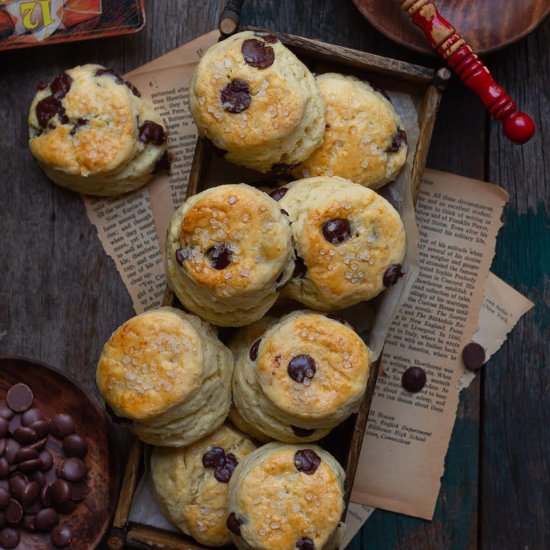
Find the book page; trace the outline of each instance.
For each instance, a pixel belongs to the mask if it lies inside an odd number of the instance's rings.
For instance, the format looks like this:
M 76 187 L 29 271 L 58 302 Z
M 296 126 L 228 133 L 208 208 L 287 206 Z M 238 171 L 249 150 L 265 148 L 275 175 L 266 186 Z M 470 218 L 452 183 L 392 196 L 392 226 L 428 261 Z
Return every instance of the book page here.
M 462 348 L 471 341 L 478 327 L 479 309 L 494 252 L 502 211 L 507 199 L 507 193 L 497 186 L 427 169 L 417 202 L 417 220 L 420 234 L 419 249 L 421 269 L 407 301 L 401 308 L 389 331 L 383 356 L 384 374 L 379 377 L 370 413 L 351 501 L 426 519 L 432 518 L 444 468 L 444 460 L 456 414 L 459 381 L 464 372 L 460 356 Z M 410 366 L 419 366 L 428 374 L 425 388 L 417 394 L 406 393 L 401 384 L 402 373 Z

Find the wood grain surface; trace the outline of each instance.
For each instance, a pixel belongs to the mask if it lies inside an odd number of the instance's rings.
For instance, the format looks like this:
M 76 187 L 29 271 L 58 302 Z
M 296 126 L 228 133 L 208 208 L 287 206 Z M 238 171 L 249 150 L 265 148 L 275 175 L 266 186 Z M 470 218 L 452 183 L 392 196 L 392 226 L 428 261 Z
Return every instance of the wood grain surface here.
M 546 0 L 522 0 L 518 2 L 507 0 L 436 0 L 436 4 L 441 13 L 457 30 L 476 53 L 487 53 L 497 50 L 518 40 L 534 29 L 550 12 L 550 2 Z M 407 14 L 400 8 L 400 4 L 394 0 L 352 0 L 358 9 L 376 29 L 400 44 L 420 52 L 432 55 L 432 50 L 422 33 L 412 24 Z
M 519 148 L 505 142 L 498 127 L 488 121 L 482 107 L 473 96 L 458 85 L 445 93 L 428 161 L 430 167 L 501 184 L 512 195 L 498 243 L 494 271 L 536 303 L 478 379 L 463 393 L 446 463 L 446 470 L 433 523 L 377 510 L 350 547 L 354 550 L 395 550 L 550 549 L 550 487 L 550 439 L 546 433 L 550 422 L 549 261 L 548 179 L 550 175 L 549 132 L 550 108 L 550 21 L 545 21 L 534 33 L 522 41 L 488 58 L 488 63 L 495 76 L 534 118 L 540 133 L 527 145 Z M 125 72 L 215 27 L 223 2 L 219 0 L 148 0 L 146 4 L 148 23 L 138 35 L 0 53 L 0 233 L 3 237 L 0 258 L 0 350 L 4 353 L 28 354 L 55 365 L 77 378 L 90 391 L 95 392 L 95 367 L 101 348 L 114 329 L 133 314 L 130 299 L 110 259 L 105 255 L 79 197 L 48 182 L 30 156 L 27 145 L 26 115 L 37 81 L 48 80 L 66 68 L 80 63 L 99 62 Z M 382 37 L 358 13 L 351 0 L 245 0 L 242 22 L 283 31 L 421 64 L 441 66 Z

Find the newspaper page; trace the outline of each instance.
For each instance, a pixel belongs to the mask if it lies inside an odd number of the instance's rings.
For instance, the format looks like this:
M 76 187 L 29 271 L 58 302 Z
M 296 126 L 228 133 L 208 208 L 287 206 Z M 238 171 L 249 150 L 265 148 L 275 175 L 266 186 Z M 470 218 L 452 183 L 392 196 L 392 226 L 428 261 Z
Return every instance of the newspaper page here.
M 502 211 L 507 199 L 507 193 L 497 186 L 449 174 L 427 170 L 417 203 L 417 218 L 420 236 L 419 249 L 421 270 L 407 301 L 402 307 L 388 334 L 383 357 L 384 375 L 379 378 L 371 409 L 352 496 L 354 502 L 427 519 L 432 518 L 444 468 L 444 460 L 457 410 L 459 381 L 464 371 L 460 356 L 461 349 L 470 342 L 478 327 L 479 309 L 483 299 L 485 284 L 494 252 Z M 428 379 L 425 388 L 417 394 L 406 393 L 401 384 L 401 375 L 410 365 L 425 369 Z

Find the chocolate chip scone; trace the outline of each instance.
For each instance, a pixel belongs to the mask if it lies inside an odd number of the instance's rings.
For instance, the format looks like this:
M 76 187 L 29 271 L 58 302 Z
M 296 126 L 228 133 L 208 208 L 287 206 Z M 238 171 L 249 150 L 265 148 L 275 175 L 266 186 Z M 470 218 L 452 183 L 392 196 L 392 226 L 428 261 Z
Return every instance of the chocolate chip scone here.
M 28 118 L 30 136 L 29 143 L 31 151 L 49 178 L 59 185 L 82 193 L 94 195 L 117 195 L 137 189 L 146 183 L 157 169 L 166 168 L 168 162 L 166 126 L 162 118 L 154 110 L 150 103 L 142 99 L 138 90 L 111 70 L 98 65 L 88 64 L 70 69 L 56 78 L 48 85 L 41 86 L 33 99 Z
M 153 489 L 158 502 L 166 518 L 182 531 L 202 544 L 215 547 L 227 545 L 231 542 L 231 535 L 226 525 L 228 484 L 235 469 L 245 456 L 257 448 L 247 436 L 227 425 L 223 425 L 211 434 L 189 446 L 174 449 L 155 447 L 151 456 L 151 477 Z
M 243 459 L 229 482 L 228 515 L 227 525 L 238 548 L 244 550 L 337 550 L 346 528 L 341 521 L 344 508 L 343 494 L 345 474 L 336 460 L 327 452 L 316 446 L 304 446 L 270 443 L 258 449 Z
M 188 199 L 175 213 L 169 227 L 166 248 L 166 270 L 169 284 L 182 304 L 193 313 L 218 326 L 243 326 L 261 318 L 277 299 L 280 289 L 291 276 L 294 268 L 290 230 L 286 215 L 282 213 L 277 202 L 261 191 L 245 184 L 219 186 L 208 189 Z
M 406 251 L 406 240 L 404 226 L 398 213 L 390 203 L 372 190 L 336 176 L 308 178 L 291 183 L 277 191 L 280 207 L 288 213 L 295 245 L 296 267 L 293 277 L 282 290 L 286 295 L 313 309 L 327 311 L 343 308 L 375 297 L 387 287 L 397 283 L 403 275 L 401 267 Z
M 236 410 L 244 422 L 241 426 L 247 432 L 247 424 L 274 439 L 286 442 L 301 442 L 318 440 L 356 411 L 360 404 L 366 387 L 371 361 L 371 354 L 367 347 L 351 327 L 317 313 L 308 311 L 295 311 L 278 320 L 270 319 L 262 333 L 258 333 L 254 324 L 239 330 L 230 345 L 235 358 L 235 367 L 233 379 L 233 399 Z
M 407 137 L 399 115 L 389 99 L 379 90 L 353 76 L 347 76 L 335 73 L 326 73 L 317 77 L 320 92 L 325 104 L 326 126 L 322 143 L 309 158 L 300 164 L 293 172 L 296 178 L 306 178 L 317 176 L 340 176 L 371 188 L 377 188 L 395 179 L 405 163 L 407 154 Z
M 131 421 L 130 429 L 142 440 L 153 445 L 175 447 L 189 445 L 218 428 L 226 418 L 231 404 L 231 381 L 233 366 L 231 352 L 219 341 L 213 328 L 196 317 L 170 307 L 163 307 L 139 315 L 127 321 L 114 332 L 102 351 L 96 374 L 97 385 L 103 397 L 116 415 Z
M 223 151 L 227 160 L 262 172 L 277 171 L 296 164 L 306 159 L 321 142 L 325 125 L 324 108 L 314 77 L 303 63 L 273 35 L 246 31 L 236 34 L 209 48 L 202 58 L 193 77 L 190 88 L 190 108 L 200 134 L 211 140 L 216 147 Z

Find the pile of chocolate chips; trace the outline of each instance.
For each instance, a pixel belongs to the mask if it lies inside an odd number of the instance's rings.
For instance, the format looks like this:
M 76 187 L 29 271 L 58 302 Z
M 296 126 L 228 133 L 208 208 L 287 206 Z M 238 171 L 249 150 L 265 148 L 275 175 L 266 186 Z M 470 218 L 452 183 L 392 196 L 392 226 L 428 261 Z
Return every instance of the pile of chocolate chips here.
M 58 414 L 49 419 L 41 409 L 33 406 L 34 397 L 31 389 L 25 384 L 19 383 L 10 387 L 4 400 L 0 400 L 0 548 L 13 549 L 19 544 L 21 528 L 30 532 L 49 532 L 53 546 L 63 548 L 71 544 L 73 535 L 70 529 L 59 524 L 61 515 L 71 514 L 88 493 L 86 478 L 87 468 L 83 460 L 89 450 L 86 440 L 75 432 L 75 422 L 68 414 Z

